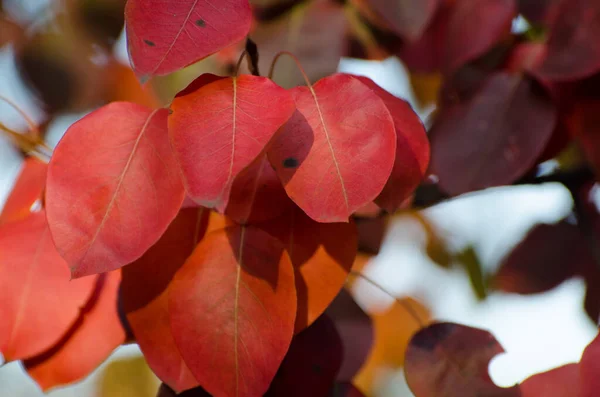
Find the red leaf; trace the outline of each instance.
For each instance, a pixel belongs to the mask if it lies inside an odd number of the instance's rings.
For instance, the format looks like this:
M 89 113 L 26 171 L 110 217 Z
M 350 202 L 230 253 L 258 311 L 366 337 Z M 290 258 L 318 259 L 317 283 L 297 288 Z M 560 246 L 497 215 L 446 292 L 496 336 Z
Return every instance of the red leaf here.
M 518 0 L 518 8 L 519 14 L 523 15 L 527 20 L 529 22 L 535 25 L 543 24 L 547 26 L 552 26 L 559 14 L 560 7 L 566 0 Z
M 167 289 L 176 272 L 184 263 L 204 234 L 207 224 L 209 211 L 205 209 L 183 209 L 158 242 L 139 259 L 122 269 L 123 277 L 121 296 L 124 309 L 134 335 L 149 365 L 157 376 L 164 382 L 177 391 L 189 389 L 199 385 L 185 364 L 173 338 L 169 320 Z
M 188 367 L 205 390 L 215 396 L 232 396 L 261 395 L 266 391 L 287 351 L 292 338 L 296 308 L 296 298 L 292 265 L 281 244 L 266 233 L 253 227 L 236 226 L 211 233 L 204 238 L 184 265 L 176 274 L 169 288 L 169 303 L 171 326 L 175 341 Z
M 397 142 L 396 147 L 396 156 L 391 175 L 383 190 L 375 200 L 375 203 L 390 213 L 396 211 L 420 183 L 426 174 L 430 153 L 429 142 L 423 124 L 408 102 L 394 96 L 383 89 L 367 77 L 354 76 L 373 90 L 384 102 L 391 114 L 395 125 Z
M 383 101 L 368 87 L 352 76 L 344 74 L 336 74 L 320 80 L 311 88 L 299 87 L 290 90 L 296 103 L 297 110 L 275 139 L 268 155 L 290 198 L 304 210 L 310 217 L 319 222 L 347 222 L 351 214 L 371 201 L 381 192 L 391 173 L 396 153 L 396 137 L 393 120 Z
M 159 239 L 177 213 L 184 199 L 184 191 L 169 144 L 166 127 L 168 111 L 164 109 L 154 111 L 138 105 L 118 101 L 93 112 L 71 126 L 57 147 L 49 165 L 46 203 L 50 228 L 58 250 L 70 265 L 73 278 L 114 270 L 136 260 Z
M 335 385 L 330 397 L 366 397 L 360 390 L 350 383 L 341 383 L 336 385 Z
M 128 0 L 125 11 L 127 40 L 131 63 L 138 77 L 143 80 L 154 75 L 164 75 L 189 65 L 244 38 L 249 33 L 252 15 L 248 0 L 221 0 L 214 2 L 206 0 L 184 0 L 167 2 L 159 0 Z
M 436 10 L 440 0 L 404 0 L 400 1 L 396 0 L 366 0 L 372 8 L 396 33 L 412 42 L 420 37 Z
M 45 212 L 33 213 L 25 219 L 5 224 L 0 227 L 0 275 L 0 319 L 0 351 L 7 361 L 29 358 L 42 352 L 58 341 L 76 320 L 82 307 L 91 295 L 95 281 L 94 277 L 81 280 L 70 281 L 68 266 L 55 250 L 47 226 Z
M 30 214 L 32 206 L 38 201 L 42 199 L 46 181 L 47 165 L 36 158 L 30 157 L 25 159 L 23 166 L 16 182 L 0 214 L 0 224 L 25 218 Z
M 334 383 L 337 373 L 341 366 L 343 354 L 342 342 L 334 324 L 327 316 L 321 316 L 309 327 L 295 336 L 285 357 L 265 397 L 273 397 L 284 396 L 289 397 L 326 396 Z
M 476 397 L 480 396 L 499 397 L 516 397 L 521 395 L 518 386 L 504 389 L 497 386 L 493 383 L 488 373 L 488 368 L 491 358 L 504 351 L 494 337 L 487 331 L 451 323 L 435 323 L 421 330 L 413 336 L 406 351 L 405 362 L 405 371 L 407 383 L 416 397 Z
M 341 290 L 352 267 L 357 251 L 357 233 L 354 223 L 338 223 L 324 224 L 313 221 L 296 207 L 268 224 L 260 226 L 283 242 L 294 266 L 297 301 L 297 308 L 295 324 L 295 333 L 299 332 L 314 322 L 325 310 Z
M 229 200 L 225 214 L 230 218 L 241 224 L 260 222 L 275 218 L 279 216 L 293 205 L 288 197 L 279 179 L 272 166 L 269 162 L 265 153 L 256 159 L 252 164 L 238 174 L 233 183 Z
M 183 173 L 184 180 L 189 196 L 199 204 L 209 208 L 216 208 L 221 212 L 226 208 L 233 179 L 257 158 L 278 129 L 289 119 L 294 110 L 294 104 L 290 94 L 267 78 L 245 75 L 237 77 L 214 80 L 203 76 L 174 100 L 171 106 L 173 113 L 169 118 L 169 131 L 172 145 Z
M 513 19 L 517 14 L 516 0 L 486 0 L 470 1 L 459 1 L 451 8 L 444 47 L 444 62 L 446 72 L 450 72 L 483 54 L 495 45 L 504 37 L 510 34 Z
M 29 374 L 45 392 L 54 387 L 68 384 L 81 380 L 87 376 L 109 357 L 112 352 L 125 341 L 125 332 L 121 324 L 117 309 L 117 297 L 121 276 L 118 270 L 98 276 L 94 295 L 83 308 L 77 321 L 58 343 L 47 351 L 24 362 L 25 368 Z
M 600 379 L 598 375 L 600 372 L 600 335 L 598 335 L 585 349 L 579 365 L 580 369 L 581 391 L 581 397 L 596 397 L 600 388 Z
M 526 379 L 520 386 L 522 397 L 580 397 L 580 377 L 578 364 L 568 364 L 543 373 L 536 374 Z
M 439 183 L 443 190 L 450 194 L 455 195 L 484 188 L 512 183 L 528 171 L 547 145 L 556 124 L 556 109 L 548 95 L 535 81 L 520 74 L 497 73 L 487 80 L 471 100 L 445 108 L 434 125 L 430 134 L 432 147 L 431 162 L 432 173 L 439 175 Z
M 589 76 L 600 70 L 600 47 L 597 40 L 600 35 L 600 2 L 592 0 L 573 0 L 562 3 L 556 22 L 553 26 L 547 44 L 547 53 L 545 59 L 536 71 L 537 75 L 550 80 L 574 80 Z

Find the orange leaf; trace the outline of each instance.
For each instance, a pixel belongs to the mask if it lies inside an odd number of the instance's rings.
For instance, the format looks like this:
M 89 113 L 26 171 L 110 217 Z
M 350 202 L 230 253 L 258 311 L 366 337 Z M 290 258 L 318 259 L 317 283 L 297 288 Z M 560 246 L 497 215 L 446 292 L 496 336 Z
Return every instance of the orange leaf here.
M 31 208 L 38 200 L 42 199 L 44 189 L 46 184 L 47 164 L 33 157 L 28 157 L 25 160 L 17 180 L 0 214 L 0 224 L 24 218 L 31 213 Z
M 96 278 L 92 277 L 81 280 L 70 281 L 68 266 L 56 251 L 48 230 L 45 213 L 41 212 L 32 214 L 25 219 L 2 225 L 0 230 L 0 297 L 0 351 L 7 361 L 29 358 L 42 352 L 58 341 L 76 320 L 82 307 L 91 295 Z
M 336 74 L 320 80 L 311 88 L 299 87 L 290 90 L 298 109 L 276 137 L 268 155 L 290 198 L 304 210 L 310 217 L 319 222 L 347 222 L 350 215 L 374 199 L 382 190 L 391 173 L 396 153 L 396 137 L 393 120 L 383 101 L 368 87 L 352 76 L 343 74 Z
M 169 131 L 171 142 L 183 174 L 186 189 L 190 197 L 200 205 L 223 212 L 228 203 L 230 190 L 235 177 L 258 157 L 276 132 L 290 117 L 294 110 L 294 104 L 289 93 L 266 78 L 247 75 L 230 78 L 222 78 L 206 74 L 201 76 L 175 98 L 171 106 L 173 113 L 169 118 Z
M 169 303 L 171 326 L 175 341 L 186 363 L 203 388 L 214 396 L 259 396 L 266 391 L 287 351 L 292 338 L 296 308 L 296 298 L 292 265 L 280 242 L 261 230 L 253 227 L 236 226 L 211 233 L 204 238 L 184 265 L 176 274 L 169 288 Z
M 160 238 L 181 207 L 184 197 L 184 191 L 169 144 L 166 127 L 168 111 L 163 109 L 153 111 L 142 106 L 123 102 L 116 102 L 94 111 L 70 127 L 56 149 L 49 165 L 46 202 L 50 229 L 58 250 L 69 264 L 74 278 L 117 269 L 137 259 Z
M 76 322 L 57 344 L 43 353 L 24 362 L 25 369 L 45 392 L 54 387 L 68 384 L 81 380 L 87 376 L 109 357 L 112 352 L 125 341 L 125 332 L 121 324 L 117 310 L 117 296 L 121 277 L 120 270 L 98 276 L 94 294 L 90 300 L 83 308 Z
M 184 263 L 204 234 L 207 224 L 209 211 L 201 208 L 197 209 L 190 208 L 182 210 L 158 242 L 138 260 L 122 269 L 123 279 L 121 291 L 122 302 L 129 323 L 137 341 L 149 365 L 161 380 L 177 391 L 189 389 L 199 385 L 185 364 L 174 342 L 169 320 L 167 289 L 175 273 Z
M 296 333 L 307 327 L 321 315 L 341 290 L 352 267 L 357 250 L 357 235 L 354 223 L 340 223 L 324 224 L 315 222 L 296 207 L 266 225 L 260 225 L 266 230 L 285 244 L 288 253 L 294 266 L 296 289 L 298 300 L 295 327 Z

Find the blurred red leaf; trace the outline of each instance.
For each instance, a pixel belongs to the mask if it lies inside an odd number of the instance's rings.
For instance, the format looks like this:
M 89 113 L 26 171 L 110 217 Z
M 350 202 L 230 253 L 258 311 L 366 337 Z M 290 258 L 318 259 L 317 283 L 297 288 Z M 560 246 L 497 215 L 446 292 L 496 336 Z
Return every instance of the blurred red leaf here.
M 504 351 L 496 340 L 488 331 L 451 323 L 435 323 L 423 329 L 413 336 L 407 350 L 405 358 L 405 371 L 407 383 L 416 397 L 476 397 L 480 396 L 493 397 L 516 397 L 521 395 L 518 386 L 510 388 L 501 388 L 495 385 L 489 376 L 488 371 L 489 362 L 495 356 Z
M 450 12 L 444 47 L 444 67 L 446 72 L 450 72 L 483 54 L 504 38 L 510 34 L 513 19 L 517 14 L 516 0 L 485 0 L 467 1 L 457 1 Z
M 560 7 L 556 21 L 552 27 L 547 43 L 547 51 L 545 59 L 537 69 L 535 74 L 550 80 L 574 80 L 589 76 L 600 70 L 600 47 L 597 41 L 600 36 L 600 2 L 593 0 L 572 0 L 563 2 Z
M 579 366 L 580 367 L 581 393 L 581 397 L 596 397 L 600 388 L 600 379 L 598 375 L 600 372 L 600 335 L 598 335 L 586 348 L 583 353 Z
M 546 147 L 556 124 L 556 110 L 547 93 L 533 80 L 520 74 L 511 74 L 499 72 L 486 81 L 477 93 L 469 101 L 449 106 L 442 110 L 431 131 L 431 169 L 439 178 L 439 183 L 443 190 L 450 194 L 455 195 L 494 186 L 509 184 L 527 172 Z
M 184 199 L 184 191 L 169 144 L 167 133 L 167 109 L 161 109 L 153 111 L 142 106 L 123 102 L 116 102 L 96 110 L 71 126 L 56 148 L 49 165 L 46 204 L 51 233 L 58 250 L 69 264 L 74 278 L 108 271 L 119 268 L 137 259 L 160 238 L 177 213 Z
M 169 131 L 172 145 L 182 171 L 187 191 L 190 197 L 200 205 L 210 208 L 216 208 L 221 212 L 226 208 L 233 179 L 257 158 L 277 131 L 290 117 L 294 110 L 294 104 L 290 94 L 267 78 L 246 75 L 230 78 L 221 78 L 211 75 L 203 75 L 176 97 L 171 106 L 173 113 L 169 118 Z
M 256 159 L 246 168 L 240 172 L 233 182 L 229 200 L 225 213 L 230 218 L 241 224 L 261 222 L 278 217 L 293 205 L 286 193 L 281 183 L 267 157 L 266 154 L 262 154 Z
M 372 201 L 382 190 L 391 174 L 396 152 L 396 137 L 393 120 L 383 101 L 368 87 L 352 76 L 344 74 L 335 74 L 318 81 L 313 87 L 297 87 L 290 90 L 296 103 L 297 110 L 281 130 L 268 153 L 269 159 L 283 183 L 289 197 L 313 219 L 319 222 L 346 222 L 352 213 Z
M 408 102 L 394 96 L 380 87 L 370 79 L 362 76 L 355 76 L 363 83 L 372 89 L 384 102 L 391 114 L 395 125 L 397 142 L 396 147 L 396 156 L 391 175 L 384 188 L 375 200 L 376 204 L 390 213 L 396 211 L 423 180 L 428 168 L 430 151 L 429 144 L 425 129 L 421 121 Z
M 188 0 L 169 2 L 158 0 L 128 0 L 125 11 L 128 48 L 133 68 L 140 79 L 144 80 L 154 75 L 164 75 L 187 66 L 244 38 L 249 33 L 252 15 L 248 0 L 222 0 L 214 4 L 208 1 Z
M 92 293 L 96 277 L 90 277 L 80 280 L 70 281 L 68 266 L 56 251 L 48 230 L 45 213 L 41 212 L 32 214 L 24 219 L 5 224 L 0 227 L 0 275 L 0 318 L 0 351 L 7 361 L 29 358 L 41 353 L 55 344 L 76 320 L 81 309 Z
M 176 343 L 187 365 L 203 388 L 213 395 L 260 395 L 266 391 L 287 351 L 292 338 L 296 313 L 296 298 L 292 263 L 280 242 L 259 229 L 253 227 L 236 226 L 210 233 L 203 239 L 183 266 L 176 274 L 169 288 L 169 307 L 172 332 Z
M 342 363 L 343 353 L 342 342 L 335 326 L 331 319 L 325 315 L 320 317 L 312 324 L 294 337 L 287 353 L 265 397 L 275 397 L 284 396 L 289 397 L 326 396 L 333 386 L 338 371 Z
M 568 364 L 543 373 L 536 374 L 528 378 L 520 384 L 522 397 L 577 397 L 581 396 L 580 391 L 580 387 L 579 364 Z
M 366 397 L 360 390 L 350 383 L 340 383 L 335 385 L 330 397 Z
M 47 164 L 33 157 L 27 157 L 24 162 L 19 175 L 9 197 L 5 203 L 0 214 L 0 224 L 25 218 L 31 213 L 32 207 L 37 201 L 42 199 L 46 182 L 47 168 Z
M 343 362 L 338 374 L 338 380 L 341 382 L 350 382 L 364 364 L 371 351 L 374 337 L 372 322 L 371 318 L 358 306 L 350 294 L 344 288 L 328 307 L 325 313 L 334 321 L 342 341 L 344 353 Z
M 113 351 L 125 341 L 125 331 L 121 324 L 117 309 L 117 298 L 121 275 L 119 270 L 98 276 L 94 293 L 90 300 L 81 310 L 80 314 L 76 321 L 58 343 L 43 353 L 24 362 L 25 369 L 28 373 L 44 391 L 81 380 L 87 376 L 106 360 Z
M 562 4 L 566 0 L 517 0 L 519 14 L 523 15 L 527 20 L 529 22 L 536 25 L 541 24 L 548 26 L 552 26 L 559 14 L 560 8 Z
M 579 139 L 582 148 L 590 164 L 596 173 L 600 172 L 600 100 L 584 98 L 579 98 L 573 105 L 571 110 L 568 115 L 566 123 L 568 128 L 572 135 Z
M 296 207 L 279 217 L 261 227 L 283 242 L 294 266 L 297 298 L 297 308 L 295 324 L 295 333 L 299 332 L 308 326 L 320 316 L 338 294 L 342 288 L 351 269 L 357 252 L 357 235 L 354 223 L 336 223 L 324 224 L 316 222 L 311 219 Z
M 209 211 L 205 209 L 190 208 L 181 211 L 158 242 L 139 259 L 122 270 L 123 277 L 121 296 L 124 310 L 134 335 L 149 365 L 161 380 L 178 392 L 199 385 L 185 364 L 173 338 L 169 320 L 168 299 L 168 287 L 177 270 L 182 266 L 203 236 L 207 226 Z
M 537 224 L 514 249 L 502 260 L 500 267 L 492 282 L 493 287 L 503 291 L 524 294 L 531 294 L 540 293 L 552 289 L 564 281 L 580 273 L 590 263 L 594 260 L 591 256 L 584 238 L 577 225 L 562 221 L 556 224 Z
M 393 31 L 409 41 L 413 41 L 420 37 L 434 14 L 441 0 L 366 0 L 371 7 L 387 24 Z

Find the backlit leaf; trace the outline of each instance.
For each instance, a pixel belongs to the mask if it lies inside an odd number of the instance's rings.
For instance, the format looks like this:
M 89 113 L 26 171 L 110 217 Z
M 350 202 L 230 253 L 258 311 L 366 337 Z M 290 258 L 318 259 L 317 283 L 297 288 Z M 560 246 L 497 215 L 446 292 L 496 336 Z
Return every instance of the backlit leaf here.
M 58 343 L 43 353 L 24 362 L 25 369 L 28 373 L 44 391 L 55 387 L 69 384 L 81 380 L 87 376 L 106 360 L 113 351 L 125 341 L 125 333 L 119 318 L 117 308 L 117 297 L 121 276 L 119 270 L 98 276 L 93 296 L 90 300 L 81 310 L 79 317 Z
M 128 0 L 125 11 L 127 39 L 130 59 L 138 77 L 144 80 L 154 75 L 164 75 L 187 66 L 244 38 L 250 30 L 251 18 L 251 10 L 248 0 L 220 0 L 215 2 L 208 0 L 183 0 L 175 1 L 147 0 Z
M 123 279 L 121 293 L 121 298 L 126 315 L 134 335 L 149 365 L 161 380 L 177 391 L 185 390 L 199 385 L 185 364 L 175 344 L 169 322 L 168 299 L 168 287 L 175 273 L 184 263 L 204 234 L 207 224 L 209 211 L 201 208 L 189 208 L 181 211 L 158 242 L 139 259 L 122 269 Z
M 10 195 L 0 213 L 0 224 L 24 218 L 28 216 L 32 210 L 32 207 L 37 201 L 42 199 L 44 189 L 46 184 L 47 164 L 33 157 L 28 157 L 24 162 L 22 168 Z
M 164 109 L 153 111 L 139 105 L 121 102 L 116 102 L 96 110 L 71 126 L 57 146 L 49 165 L 46 204 L 50 229 L 58 250 L 69 264 L 74 278 L 108 271 L 119 268 L 137 259 L 158 240 L 177 213 L 184 199 L 184 191 L 170 147 L 166 128 L 168 111 Z
M 519 397 L 520 393 L 518 386 L 510 388 L 501 388 L 494 384 L 489 375 L 488 368 L 490 360 L 498 354 L 503 352 L 502 348 L 493 336 L 487 331 L 451 323 L 434 323 L 415 334 L 409 344 L 405 357 L 405 371 L 407 383 L 416 397 L 477 397 L 481 396 L 492 397 Z
M 333 385 L 338 371 L 342 363 L 343 351 L 342 343 L 335 326 L 331 319 L 325 315 L 320 317 L 310 326 L 295 336 L 285 357 L 265 397 L 272 397 L 287 396 L 291 397 L 324 396 L 329 392 Z
M 289 93 L 266 78 L 247 75 L 230 78 L 221 78 L 211 75 L 203 75 L 176 97 L 171 106 L 173 113 L 169 118 L 169 131 L 172 145 L 182 171 L 187 191 L 191 198 L 203 207 L 216 208 L 222 213 L 227 204 L 232 183 L 237 175 L 257 158 L 277 131 L 290 117 L 294 110 L 294 103 Z
M 267 389 L 287 351 L 292 338 L 296 311 L 296 298 L 292 263 L 280 242 L 259 229 L 253 227 L 236 226 L 213 232 L 205 237 L 173 279 L 169 288 L 169 305 L 171 325 L 175 341 L 188 367 L 204 389 L 215 396 L 231 396 L 262 395 Z
M 375 198 L 375 203 L 390 213 L 396 211 L 406 199 L 416 188 L 425 176 L 429 162 L 429 142 L 423 124 L 408 102 L 394 96 L 380 87 L 370 79 L 362 76 L 355 76 L 362 82 L 373 90 L 384 102 L 391 114 L 395 125 L 397 142 L 396 147 L 396 156 L 392 173 L 382 192 Z
M 439 184 L 445 192 L 454 195 L 494 186 L 509 184 L 526 173 L 544 150 L 553 132 L 556 121 L 556 109 L 547 93 L 533 80 L 520 74 L 511 74 L 499 72 L 493 75 L 469 101 L 448 106 L 441 111 L 431 131 L 431 169 L 439 178 Z
M 49 348 L 75 323 L 81 309 L 92 293 L 96 277 L 91 277 L 81 280 L 70 281 L 68 266 L 56 251 L 48 230 L 45 212 L 33 213 L 25 219 L 5 224 L 0 227 L 0 301 L 0 351 L 7 361 L 29 358 L 42 352 Z
M 383 101 L 368 87 L 352 76 L 344 74 L 336 74 L 320 80 L 312 87 L 297 87 L 290 90 L 296 103 L 297 110 L 281 130 L 268 153 L 269 159 L 285 187 L 289 197 L 313 219 L 319 222 L 346 222 L 352 213 L 376 198 L 383 189 L 391 173 L 396 153 L 396 137 L 393 120 Z
M 341 290 L 352 267 L 357 250 L 357 235 L 354 223 L 333 223 L 325 224 L 316 222 L 311 219 L 296 207 L 265 225 L 260 226 L 283 242 L 294 266 L 297 297 L 297 312 L 295 324 L 295 333 L 307 327 L 321 315 Z

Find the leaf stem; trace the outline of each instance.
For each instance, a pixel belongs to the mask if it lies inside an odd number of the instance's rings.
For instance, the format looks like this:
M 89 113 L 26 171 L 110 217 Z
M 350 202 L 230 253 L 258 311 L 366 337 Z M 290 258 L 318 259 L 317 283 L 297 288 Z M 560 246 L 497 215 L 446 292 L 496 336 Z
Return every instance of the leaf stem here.
M 8 98 L 2 95 L 0 95 L 0 100 L 4 101 L 6 103 L 19 113 L 21 115 L 28 125 L 32 133 L 33 133 L 37 136 L 39 136 L 39 130 L 37 126 L 31 118 L 14 102 Z
M 365 275 L 357 271 L 351 270 L 349 275 L 361 278 L 380 290 L 392 298 L 405 309 L 405 310 L 418 324 L 420 329 L 426 327 L 426 323 L 412 307 L 404 300 L 400 299 L 383 287 L 378 283 L 372 279 Z
M 245 49 L 241 54 L 234 70 L 234 77 L 237 77 L 239 72 L 239 70 L 244 59 L 247 55 L 247 51 Z
M 272 79 L 275 67 L 277 62 L 282 55 L 286 55 L 292 58 L 296 64 L 306 83 L 307 87 L 313 87 L 307 75 L 298 58 L 292 53 L 288 51 L 281 51 L 275 55 L 271 64 L 268 77 Z

